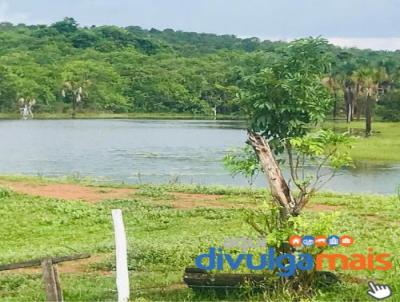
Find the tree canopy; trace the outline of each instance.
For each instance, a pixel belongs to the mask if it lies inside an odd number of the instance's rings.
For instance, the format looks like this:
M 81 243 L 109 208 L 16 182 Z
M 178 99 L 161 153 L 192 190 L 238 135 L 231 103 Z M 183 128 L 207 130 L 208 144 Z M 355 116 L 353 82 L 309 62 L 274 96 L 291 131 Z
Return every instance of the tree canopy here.
M 122 27 L 112 26 L 101 26 L 81 27 L 73 18 L 66 18 L 51 25 L 32 25 L 0 23 L 0 111 L 14 113 L 17 109 L 17 100 L 21 97 L 27 98 L 31 97 L 37 99 L 36 112 L 66 112 L 71 110 L 71 100 L 62 96 L 61 92 L 68 77 L 86 74 L 89 83 L 85 101 L 81 103 L 79 109 L 85 111 L 129 112 L 180 112 L 200 114 L 244 114 L 241 90 L 251 85 L 251 77 L 257 75 L 255 81 L 264 81 L 271 86 L 271 77 L 278 79 L 280 88 L 262 111 L 266 114 L 268 106 L 279 105 L 272 102 L 273 97 L 281 100 L 287 94 L 311 93 L 310 97 L 327 97 L 312 95 L 313 91 L 284 91 L 285 81 L 298 81 L 299 87 L 304 84 L 302 76 L 292 72 L 300 67 L 303 72 L 310 73 L 321 64 L 325 65 L 323 72 L 325 76 L 329 76 L 331 85 L 335 90 L 337 105 L 334 112 L 345 115 L 350 112 L 350 118 L 362 116 L 365 110 L 365 101 L 361 94 L 357 94 L 358 83 L 355 79 L 360 69 L 382 69 L 388 75 L 385 81 L 378 84 L 389 92 L 379 99 L 377 112 L 383 114 L 385 119 L 393 119 L 386 108 L 398 108 L 398 95 L 395 91 L 400 89 L 400 52 L 344 49 L 327 44 L 323 45 L 324 59 L 317 53 L 304 53 L 301 60 L 290 61 L 291 53 L 299 50 L 285 42 L 262 41 L 257 38 L 240 39 L 232 35 L 219 35 L 177 31 L 170 29 L 161 30 L 153 29 L 148 30 L 135 26 Z M 351 103 L 346 107 L 345 86 L 352 91 L 353 98 L 346 98 Z M 297 126 L 306 120 L 300 119 L 292 121 Z M 289 107 L 289 115 L 293 113 Z
M 277 57 L 270 66 L 246 78 L 246 88 L 244 98 L 247 112 L 250 117 L 252 131 L 261 132 L 271 143 L 275 151 L 283 150 L 280 145 L 285 138 L 303 136 L 311 125 L 323 121 L 332 104 L 332 98 L 327 88 L 323 84 L 321 79 L 329 62 L 325 48 L 328 44 L 322 39 L 305 39 L 296 41 L 282 51 L 277 53 Z

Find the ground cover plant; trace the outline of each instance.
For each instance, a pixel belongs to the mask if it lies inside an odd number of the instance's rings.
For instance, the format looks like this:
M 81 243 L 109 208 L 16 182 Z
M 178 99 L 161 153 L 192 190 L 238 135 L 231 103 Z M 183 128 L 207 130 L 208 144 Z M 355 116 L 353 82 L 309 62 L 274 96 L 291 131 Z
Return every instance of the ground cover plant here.
M 112 208 L 122 208 L 129 241 L 129 262 L 132 300 L 152 301 L 157 300 L 222 300 L 212 292 L 195 294 L 182 283 L 183 269 L 194 264 L 194 257 L 211 246 L 220 246 L 225 238 L 240 236 L 250 236 L 255 233 L 245 221 L 250 211 L 257 209 L 268 197 L 266 190 L 175 185 L 128 187 L 132 192 L 125 198 L 92 202 L 39 196 L 41 186 L 58 185 L 56 181 L 14 178 L 1 178 L 0 213 L 2 219 L 0 233 L 3 243 L 0 247 L 0 263 L 8 263 L 50 255 L 72 254 L 76 252 L 90 252 L 93 256 L 91 260 L 67 264 L 60 266 L 62 284 L 66 301 L 96 301 L 115 300 L 116 295 L 115 286 L 112 225 L 110 214 Z M 338 249 L 345 253 L 366 253 L 368 247 L 372 247 L 377 252 L 388 252 L 395 256 L 399 248 L 399 216 L 397 196 L 362 195 L 327 193 L 318 193 L 305 210 L 304 219 L 310 221 L 322 215 L 335 215 L 338 221 L 332 228 L 339 234 L 347 234 L 355 238 L 355 245 Z M 284 290 L 255 293 L 244 291 L 226 296 L 226 300 L 280 301 L 290 299 L 304 299 L 301 301 L 362 301 L 367 299 L 367 281 L 371 279 L 391 285 L 394 295 L 392 301 L 399 299 L 400 281 L 398 272 L 399 264 L 398 259 L 393 257 L 394 269 L 387 271 L 337 271 L 342 281 L 331 288 L 319 288 L 312 295 L 297 297 Z M 0 301 L 39 301 L 44 299 L 40 270 L 31 269 L 0 273 Z M 76 184 L 75 190 L 82 188 L 95 190 L 99 196 L 122 186 L 99 187 L 83 184 Z M 33 187 L 36 191 L 27 195 L 16 192 L 18 183 Z

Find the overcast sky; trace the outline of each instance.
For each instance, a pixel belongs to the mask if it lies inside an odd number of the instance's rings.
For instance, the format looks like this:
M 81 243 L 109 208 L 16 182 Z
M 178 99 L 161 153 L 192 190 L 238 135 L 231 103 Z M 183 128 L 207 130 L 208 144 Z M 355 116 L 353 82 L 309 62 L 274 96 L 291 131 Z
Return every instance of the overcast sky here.
M 383 49 L 400 49 L 400 0 L 0 0 L 0 22 L 7 21 L 15 23 L 38 24 L 49 24 L 59 20 L 66 16 L 74 17 L 81 25 L 117 25 L 121 26 L 138 25 L 148 29 L 153 27 L 158 29 L 171 28 L 178 30 L 224 34 L 234 34 L 240 37 L 256 37 L 275 40 L 279 39 L 286 40 L 300 37 L 320 35 L 341 46 L 357 46 L 362 48 Z

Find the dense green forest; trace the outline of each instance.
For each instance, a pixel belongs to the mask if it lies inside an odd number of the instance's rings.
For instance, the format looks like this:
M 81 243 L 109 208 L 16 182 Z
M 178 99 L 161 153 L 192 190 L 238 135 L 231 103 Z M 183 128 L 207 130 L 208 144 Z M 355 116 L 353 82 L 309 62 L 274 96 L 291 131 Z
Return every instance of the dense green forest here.
M 290 44 L 283 42 L 260 41 L 256 38 L 241 39 L 231 35 L 200 34 L 166 29 L 162 31 L 154 29 L 146 30 L 136 26 L 125 27 L 109 26 L 80 27 L 74 19 L 66 18 L 49 26 L 0 23 L 0 112 L 17 112 L 24 102 L 35 102 L 34 112 L 69 113 L 75 110 L 86 112 L 166 112 L 200 114 L 241 114 L 241 87 L 246 77 L 274 64 L 285 54 Z M 385 120 L 400 120 L 400 51 L 393 52 L 352 49 L 344 49 L 328 44 L 320 55 L 329 55 L 331 63 L 326 69 L 326 76 L 323 80 L 334 96 L 335 105 L 331 116 L 345 117 L 349 120 L 371 116 L 375 113 Z

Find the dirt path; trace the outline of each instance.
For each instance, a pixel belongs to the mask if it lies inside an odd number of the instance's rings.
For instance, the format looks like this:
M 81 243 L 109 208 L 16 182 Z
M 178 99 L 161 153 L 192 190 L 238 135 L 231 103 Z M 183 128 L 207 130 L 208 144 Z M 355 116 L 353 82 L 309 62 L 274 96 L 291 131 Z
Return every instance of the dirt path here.
M 126 198 L 132 196 L 136 190 L 123 188 L 112 188 L 92 187 L 75 184 L 36 184 L 19 181 L 8 181 L 0 180 L 0 185 L 8 187 L 12 190 L 21 193 L 36 196 L 48 197 L 53 198 L 69 200 L 81 200 L 89 202 L 98 202 L 104 200 Z
M 170 194 L 175 198 L 173 200 L 168 202 L 174 207 L 180 209 L 189 209 L 204 206 L 202 207 L 223 208 L 238 208 L 239 205 L 230 204 L 219 200 L 223 197 L 220 195 L 200 194 L 174 192 Z
M 135 189 L 123 188 L 99 187 L 88 186 L 77 184 L 56 184 L 58 183 L 42 184 L 31 183 L 24 181 L 16 181 L 0 180 L 0 185 L 7 187 L 16 192 L 34 196 L 46 197 L 67 200 L 80 200 L 92 203 L 99 202 L 105 200 L 128 198 L 134 197 L 137 190 Z M 224 208 L 234 207 L 234 205 L 230 205 L 221 201 L 217 201 L 223 197 L 219 195 L 203 194 L 195 194 L 187 193 L 171 192 L 172 199 L 165 202 L 177 208 L 184 209 L 188 209 L 201 206 L 205 207 Z
M 7 187 L 16 192 L 34 196 L 46 197 L 67 200 L 82 200 L 90 203 L 94 203 L 106 200 L 119 199 L 138 197 L 137 193 L 138 189 L 126 188 L 98 187 L 79 184 L 43 183 L 34 183 L 22 180 L 6 180 L 0 179 L 0 185 Z M 178 209 L 189 209 L 197 207 L 222 208 L 233 208 L 254 207 L 254 204 L 231 203 L 223 200 L 223 195 L 186 193 L 178 192 L 169 192 L 172 198 L 165 201 L 157 201 L 156 204 L 169 204 Z M 328 212 L 337 210 L 342 208 L 338 206 L 319 204 L 311 204 L 306 207 L 307 210 L 315 212 Z

